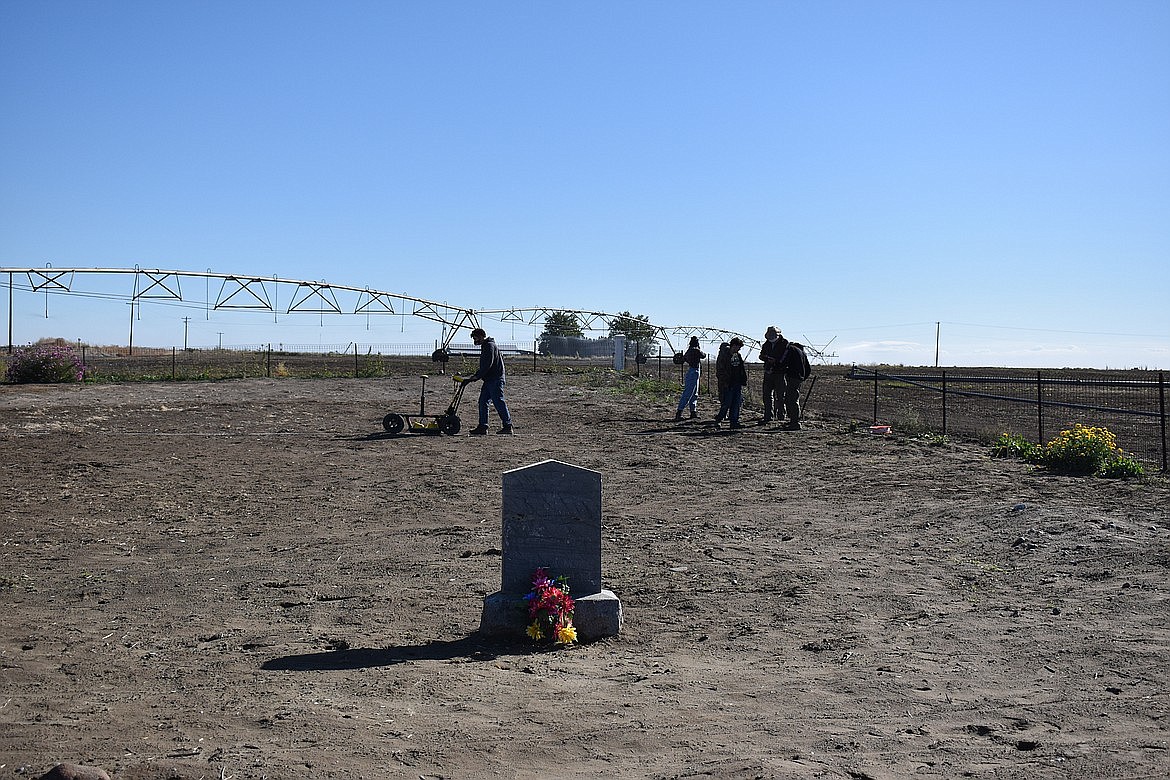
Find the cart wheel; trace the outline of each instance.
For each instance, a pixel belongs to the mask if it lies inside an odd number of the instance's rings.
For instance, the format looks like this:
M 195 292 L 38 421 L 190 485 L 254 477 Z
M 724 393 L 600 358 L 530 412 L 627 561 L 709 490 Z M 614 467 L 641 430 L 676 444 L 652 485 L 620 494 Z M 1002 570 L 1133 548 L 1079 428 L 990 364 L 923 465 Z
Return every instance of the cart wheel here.
M 388 413 L 383 419 L 382 423 L 386 432 L 392 434 L 397 434 L 402 432 L 405 427 L 405 420 L 400 414 L 394 413 Z
M 460 418 L 455 415 L 445 415 L 439 419 L 438 424 L 439 430 L 444 434 L 453 436 L 458 434 L 461 428 Z

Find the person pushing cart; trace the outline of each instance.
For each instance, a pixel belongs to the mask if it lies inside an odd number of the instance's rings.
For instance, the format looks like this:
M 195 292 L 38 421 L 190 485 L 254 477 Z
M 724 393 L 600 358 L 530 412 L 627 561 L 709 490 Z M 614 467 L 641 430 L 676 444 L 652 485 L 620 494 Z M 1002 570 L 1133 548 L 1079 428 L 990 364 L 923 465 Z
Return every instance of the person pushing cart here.
M 505 377 L 505 370 L 501 355 L 495 340 L 487 335 L 483 328 L 474 328 L 471 333 L 472 341 L 481 349 L 478 369 L 474 374 L 461 380 L 462 385 L 481 379 L 483 383 L 480 391 L 478 408 L 479 416 L 477 427 L 469 431 L 469 435 L 486 435 L 487 429 L 489 403 L 494 406 L 503 426 L 497 433 L 511 436 L 514 432 L 512 420 L 504 395 Z

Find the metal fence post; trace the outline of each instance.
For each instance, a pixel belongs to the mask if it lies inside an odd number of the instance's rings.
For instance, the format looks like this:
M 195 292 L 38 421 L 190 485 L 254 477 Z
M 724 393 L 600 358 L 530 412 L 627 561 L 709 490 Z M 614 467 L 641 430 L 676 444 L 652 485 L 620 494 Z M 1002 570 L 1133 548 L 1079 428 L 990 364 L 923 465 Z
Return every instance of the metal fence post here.
M 874 378 L 873 403 L 873 418 L 872 422 L 876 425 L 878 421 L 878 393 L 879 383 L 877 370 L 875 370 L 873 374 Z
M 941 373 L 942 403 L 942 434 L 945 436 L 947 432 L 947 387 L 946 372 L 944 369 Z
M 1038 444 L 1043 445 L 1044 441 L 1043 416 L 1042 411 L 1043 407 L 1041 371 L 1037 371 L 1036 379 L 1037 401 Z
M 176 349 L 173 345 L 172 350 L 172 381 L 176 380 Z
M 1164 473 L 1168 471 L 1167 456 L 1167 422 L 1165 398 L 1165 379 L 1163 371 L 1159 371 L 1159 399 L 1161 438 L 1162 461 L 1162 469 Z

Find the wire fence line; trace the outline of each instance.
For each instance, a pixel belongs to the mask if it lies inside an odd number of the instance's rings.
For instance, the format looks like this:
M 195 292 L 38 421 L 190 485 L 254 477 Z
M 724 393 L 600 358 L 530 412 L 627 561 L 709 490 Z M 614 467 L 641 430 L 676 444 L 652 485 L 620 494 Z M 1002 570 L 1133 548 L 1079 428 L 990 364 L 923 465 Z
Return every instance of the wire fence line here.
M 890 424 L 895 432 L 909 434 L 937 432 L 992 442 L 1002 433 L 1019 434 L 1042 443 L 1075 424 L 1107 427 L 1116 434 L 1120 445 L 1132 455 L 1167 470 L 1166 380 L 1162 371 L 1049 370 L 1024 373 L 1018 370 L 986 368 L 948 371 L 818 365 L 801 393 L 813 415 Z M 89 378 L 100 381 L 148 379 L 165 380 L 283 377 L 375 377 L 411 373 L 456 373 L 476 370 L 479 350 L 473 345 L 450 344 L 446 362 L 435 361 L 433 344 L 350 344 L 323 345 L 261 344 L 210 349 L 158 348 L 89 348 L 79 348 Z M 529 344 L 500 343 L 510 372 L 535 372 L 615 367 L 615 355 L 551 355 L 532 350 Z M 661 353 L 624 361 L 626 374 L 681 385 L 685 367 Z M 760 411 L 761 364 L 748 363 L 749 383 L 743 394 L 746 412 Z M 715 398 L 713 360 L 706 359 L 699 391 L 709 404 Z M 7 356 L 0 355 L 0 372 L 6 367 Z
M 236 344 L 210 348 L 98 346 L 61 342 L 56 345 L 72 347 L 93 379 L 106 379 L 148 374 L 175 379 L 198 378 L 209 373 L 222 376 L 272 376 L 279 366 L 285 376 L 299 372 L 369 375 L 381 364 L 388 368 L 405 360 L 431 362 L 436 370 L 442 370 L 446 363 L 478 358 L 481 348 L 471 343 L 454 342 L 441 351 L 432 343 L 378 343 L 290 344 L 278 343 Z M 497 347 L 513 366 L 533 368 L 576 365 L 613 366 L 616 360 L 614 339 L 584 340 L 570 351 L 548 351 L 538 342 L 497 342 Z M 625 365 L 635 374 L 651 373 L 663 378 L 682 371 L 670 355 L 656 349 L 648 357 L 640 342 L 627 343 Z M 0 370 L 12 358 L 0 352 Z
M 1056 370 L 1021 373 L 1017 371 L 990 369 L 925 372 L 895 372 L 852 366 L 847 378 L 872 385 L 872 417 L 874 424 L 882 422 L 992 440 L 1001 433 L 1019 434 L 1042 443 L 1076 424 L 1107 427 L 1116 434 L 1123 448 L 1133 455 L 1159 465 L 1167 472 L 1167 432 L 1166 381 L 1164 372 L 1135 371 L 1120 373 L 1090 370 Z
M 166 347 L 103 347 L 80 344 L 73 347 L 84 362 L 90 359 L 99 360 L 109 358 L 156 358 L 180 352 L 192 355 L 210 356 L 237 353 L 265 353 L 269 351 L 279 354 L 346 355 L 355 354 L 385 356 L 430 356 L 437 347 L 437 343 L 367 343 L 359 342 L 306 344 L 264 342 L 260 343 L 234 344 L 208 348 Z M 498 342 L 499 349 L 506 354 L 523 354 L 533 352 L 533 343 L 513 342 Z M 452 343 L 448 350 L 453 352 L 480 351 L 472 342 Z
M 347 376 L 368 377 L 411 371 L 438 372 L 475 370 L 481 349 L 471 343 L 452 343 L 446 350 L 437 350 L 434 344 L 418 343 L 396 344 L 350 344 L 252 344 L 207 348 L 157 347 L 97 347 L 81 344 L 71 345 L 85 367 L 86 376 L 95 381 L 128 380 L 144 378 L 182 380 L 224 378 Z M 534 351 L 534 342 L 499 342 L 497 346 L 508 361 L 509 370 L 545 370 L 555 367 L 613 367 L 615 360 L 612 346 L 595 354 L 549 355 Z M 652 371 L 632 358 L 625 362 L 636 371 Z M 675 368 L 670 359 L 650 358 L 661 367 L 658 372 L 662 376 L 662 364 Z M 0 377 L 12 357 L 0 353 Z

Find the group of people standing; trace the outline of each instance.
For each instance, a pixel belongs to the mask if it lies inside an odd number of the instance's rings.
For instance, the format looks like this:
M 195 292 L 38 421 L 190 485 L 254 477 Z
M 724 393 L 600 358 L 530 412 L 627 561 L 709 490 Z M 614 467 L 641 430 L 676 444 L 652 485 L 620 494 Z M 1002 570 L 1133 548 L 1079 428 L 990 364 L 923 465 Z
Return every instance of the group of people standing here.
M 764 367 L 762 424 L 774 421 L 783 422 L 786 429 L 797 430 L 801 428 L 799 398 L 801 384 L 812 371 L 802 345 L 785 339 L 776 327 L 769 326 L 759 350 Z M 503 425 L 498 433 L 508 435 L 515 433 L 511 416 L 504 396 L 505 370 L 497 344 L 481 327 L 471 331 L 472 340 L 481 350 L 478 369 L 474 374 L 461 380 L 464 385 L 479 380 L 483 382 L 478 403 L 478 425 L 470 431 L 471 435 L 486 435 L 489 406 L 494 406 Z M 720 407 L 714 419 L 717 426 L 728 418 L 732 429 L 743 428 L 740 419 L 744 388 L 748 382 L 746 366 L 740 352 L 745 343 L 738 336 L 720 345 L 716 363 L 716 370 Z M 675 420 L 680 422 L 688 409 L 691 418 L 698 418 L 697 402 L 701 362 L 705 359 L 698 337 L 691 337 L 687 350 L 681 356 L 681 362 L 687 366 L 682 393 L 678 405 Z
M 802 345 L 785 339 L 776 327 L 768 326 L 759 353 L 765 369 L 762 387 L 763 407 L 762 425 L 774 421 L 783 422 L 786 429 L 799 431 L 801 413 L 799 401 L 801 383 L 810 375 L 811 369 Z M 736 337 L 720 345 L 716 363 L 716 374 L 720 403 L 720 407 L 714 418 L 717 426 L 728 418 L 732 429 L 742 428 L 740 413 L 743 401 L 743 389 L 748 383 L 746 367 L 740 352 L 744 345 L 743 339 Z M 685 410 L 689 410 L 691 419 L 697 417 L 697 400 L 701 361 L 707 357 L 700 349 L 698 337 L 692 337 L 682 359 L 687 368 L 675 418 L 681 422 Z

